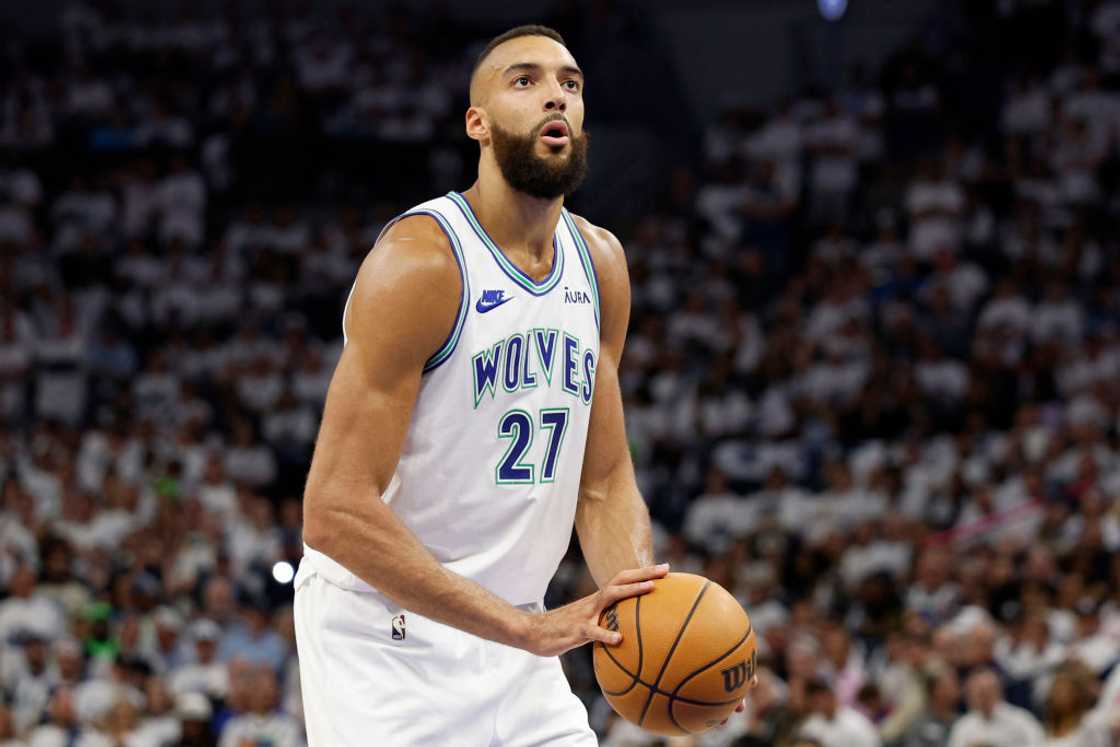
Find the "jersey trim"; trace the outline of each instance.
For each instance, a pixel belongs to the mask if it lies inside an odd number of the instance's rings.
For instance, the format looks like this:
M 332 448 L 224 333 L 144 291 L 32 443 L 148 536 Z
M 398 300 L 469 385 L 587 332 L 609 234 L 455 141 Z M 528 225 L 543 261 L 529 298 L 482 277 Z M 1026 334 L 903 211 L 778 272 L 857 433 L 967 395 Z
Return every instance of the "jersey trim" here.
M 457 346 L 462 334 L 469 308 L 469 301 L 471 297 L 468 273 L 466 267 L 465 257 L 457 235 L 448 221 L 439 213 L 433 210 L 414 210 L 405 215 L 425 214 L 433 217 L 437 221 L 449 240 L 453 250 L 453 254 L 460 272 L 461 283 L 459 307 L 455 323 L 445 342 L 435 354 L 429 358 L 423 369 L 423 373 L 427 373 L 435 369 L 449 358 Z
M 461 284 L 459 306 L 455 322 L 451 330 L 441 346 L 425 363 L 422 372 L 426 373 L 436 368 L 450 357 L 460 339 L 469 308 L 470 290 L 469 281 L 464 254 L 456 233 L 444 216 L 436 211 L 428 209 L 413 209 L 401 214 L 388 222 L 380 231 L 375 244 L 379 241 L 389 228 L 404 218 L 415 215 L 426 215 L 434 219 L 446 235 L 452 248 L 453 254 L 461 276 Z M 348 296 L 343 319 L 350 303 L 350 297 Z M 345 320 L 344 322 L 344 344 L 345 342 Z
M 595 320 L 597 329 L 600 325 L 600 298 L 597 275 L 590 251 L 577 225 L 566 208 L 562 208 L 562 215 L 577 248 L 583 269 L 593 293 L 594 309 Z
M 563 274 L 564 256 L 561 243 L 553 234 L 554 257 L 551 270 L 544 280 L 537 282 L 512 263 L 492 239 L 478 220 L 469 203 L 459 192 L 451 191 L 447 195 L 458 207 L 480 240 L 487 248 L 503 272 L 522 288 L 535 296 L 542 296 L 557 286 Z

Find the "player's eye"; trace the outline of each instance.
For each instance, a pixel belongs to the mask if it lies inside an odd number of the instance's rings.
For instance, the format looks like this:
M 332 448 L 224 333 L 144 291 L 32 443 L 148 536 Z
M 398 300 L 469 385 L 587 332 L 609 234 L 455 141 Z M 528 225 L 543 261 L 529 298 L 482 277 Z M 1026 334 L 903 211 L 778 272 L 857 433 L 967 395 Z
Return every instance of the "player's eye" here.
M 522 82 L 526 87 L 532 80 L 527 76 L 520 76 L 514 80 L 515 86 L 522 86 Z
M 569 79 L 571 80 L 564 81 L 564 85 L 568 87 L 569 90 L 573 91 L 577 91 L 581 88 L 579 82 L 573 79 Z

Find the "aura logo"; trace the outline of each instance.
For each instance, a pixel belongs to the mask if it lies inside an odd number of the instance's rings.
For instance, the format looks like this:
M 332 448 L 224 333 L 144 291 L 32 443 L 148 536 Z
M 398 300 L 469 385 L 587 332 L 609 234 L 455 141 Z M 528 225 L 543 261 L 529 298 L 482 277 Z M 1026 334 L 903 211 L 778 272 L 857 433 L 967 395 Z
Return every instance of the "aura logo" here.
M 589 293 L 585 291 L 574 289 L 570 289 L 565 286 L 564 291 L 564 299 L 565 303 L 584 304 L 590 304 L 592 299 Z

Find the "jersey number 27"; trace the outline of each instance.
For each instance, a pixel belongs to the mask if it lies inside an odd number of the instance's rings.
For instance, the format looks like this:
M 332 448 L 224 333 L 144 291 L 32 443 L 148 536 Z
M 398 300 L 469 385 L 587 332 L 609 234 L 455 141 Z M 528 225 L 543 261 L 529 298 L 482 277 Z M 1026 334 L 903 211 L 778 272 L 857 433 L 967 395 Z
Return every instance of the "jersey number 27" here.
M 535 431 L 547 432 L 548 442 L 540 468 L 539 483 L 549 483 L 554 481 L 559 454 L 569 419 L 569 408 L 545 408 L 538 411 L 539 429 L 535 428 L 534 420 L 531 414 L 521 409 L 510 410 L 501 417 L 498 424 L 498 438 L 511 441 L 495 470 L 497 484 L 532 484 L 537 482 L 537 465 L 524 463 L 524 456 L 533 443 Z

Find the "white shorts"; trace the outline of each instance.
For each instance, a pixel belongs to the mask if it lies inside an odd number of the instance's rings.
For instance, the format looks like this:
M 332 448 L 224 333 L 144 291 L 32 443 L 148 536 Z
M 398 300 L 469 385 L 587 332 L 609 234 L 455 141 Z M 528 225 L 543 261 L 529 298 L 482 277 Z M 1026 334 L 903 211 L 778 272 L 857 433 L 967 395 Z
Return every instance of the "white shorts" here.
M 573 694 L 557 658 L 544 658 L 475 636 L 398 608 L 382 594 L 345 589 L 322 576 L 304 557 L 296 578 L 294 615 L 308 747 L 518 747 L 542 746 L 585 747 L 598 745 L 582 702 Z

